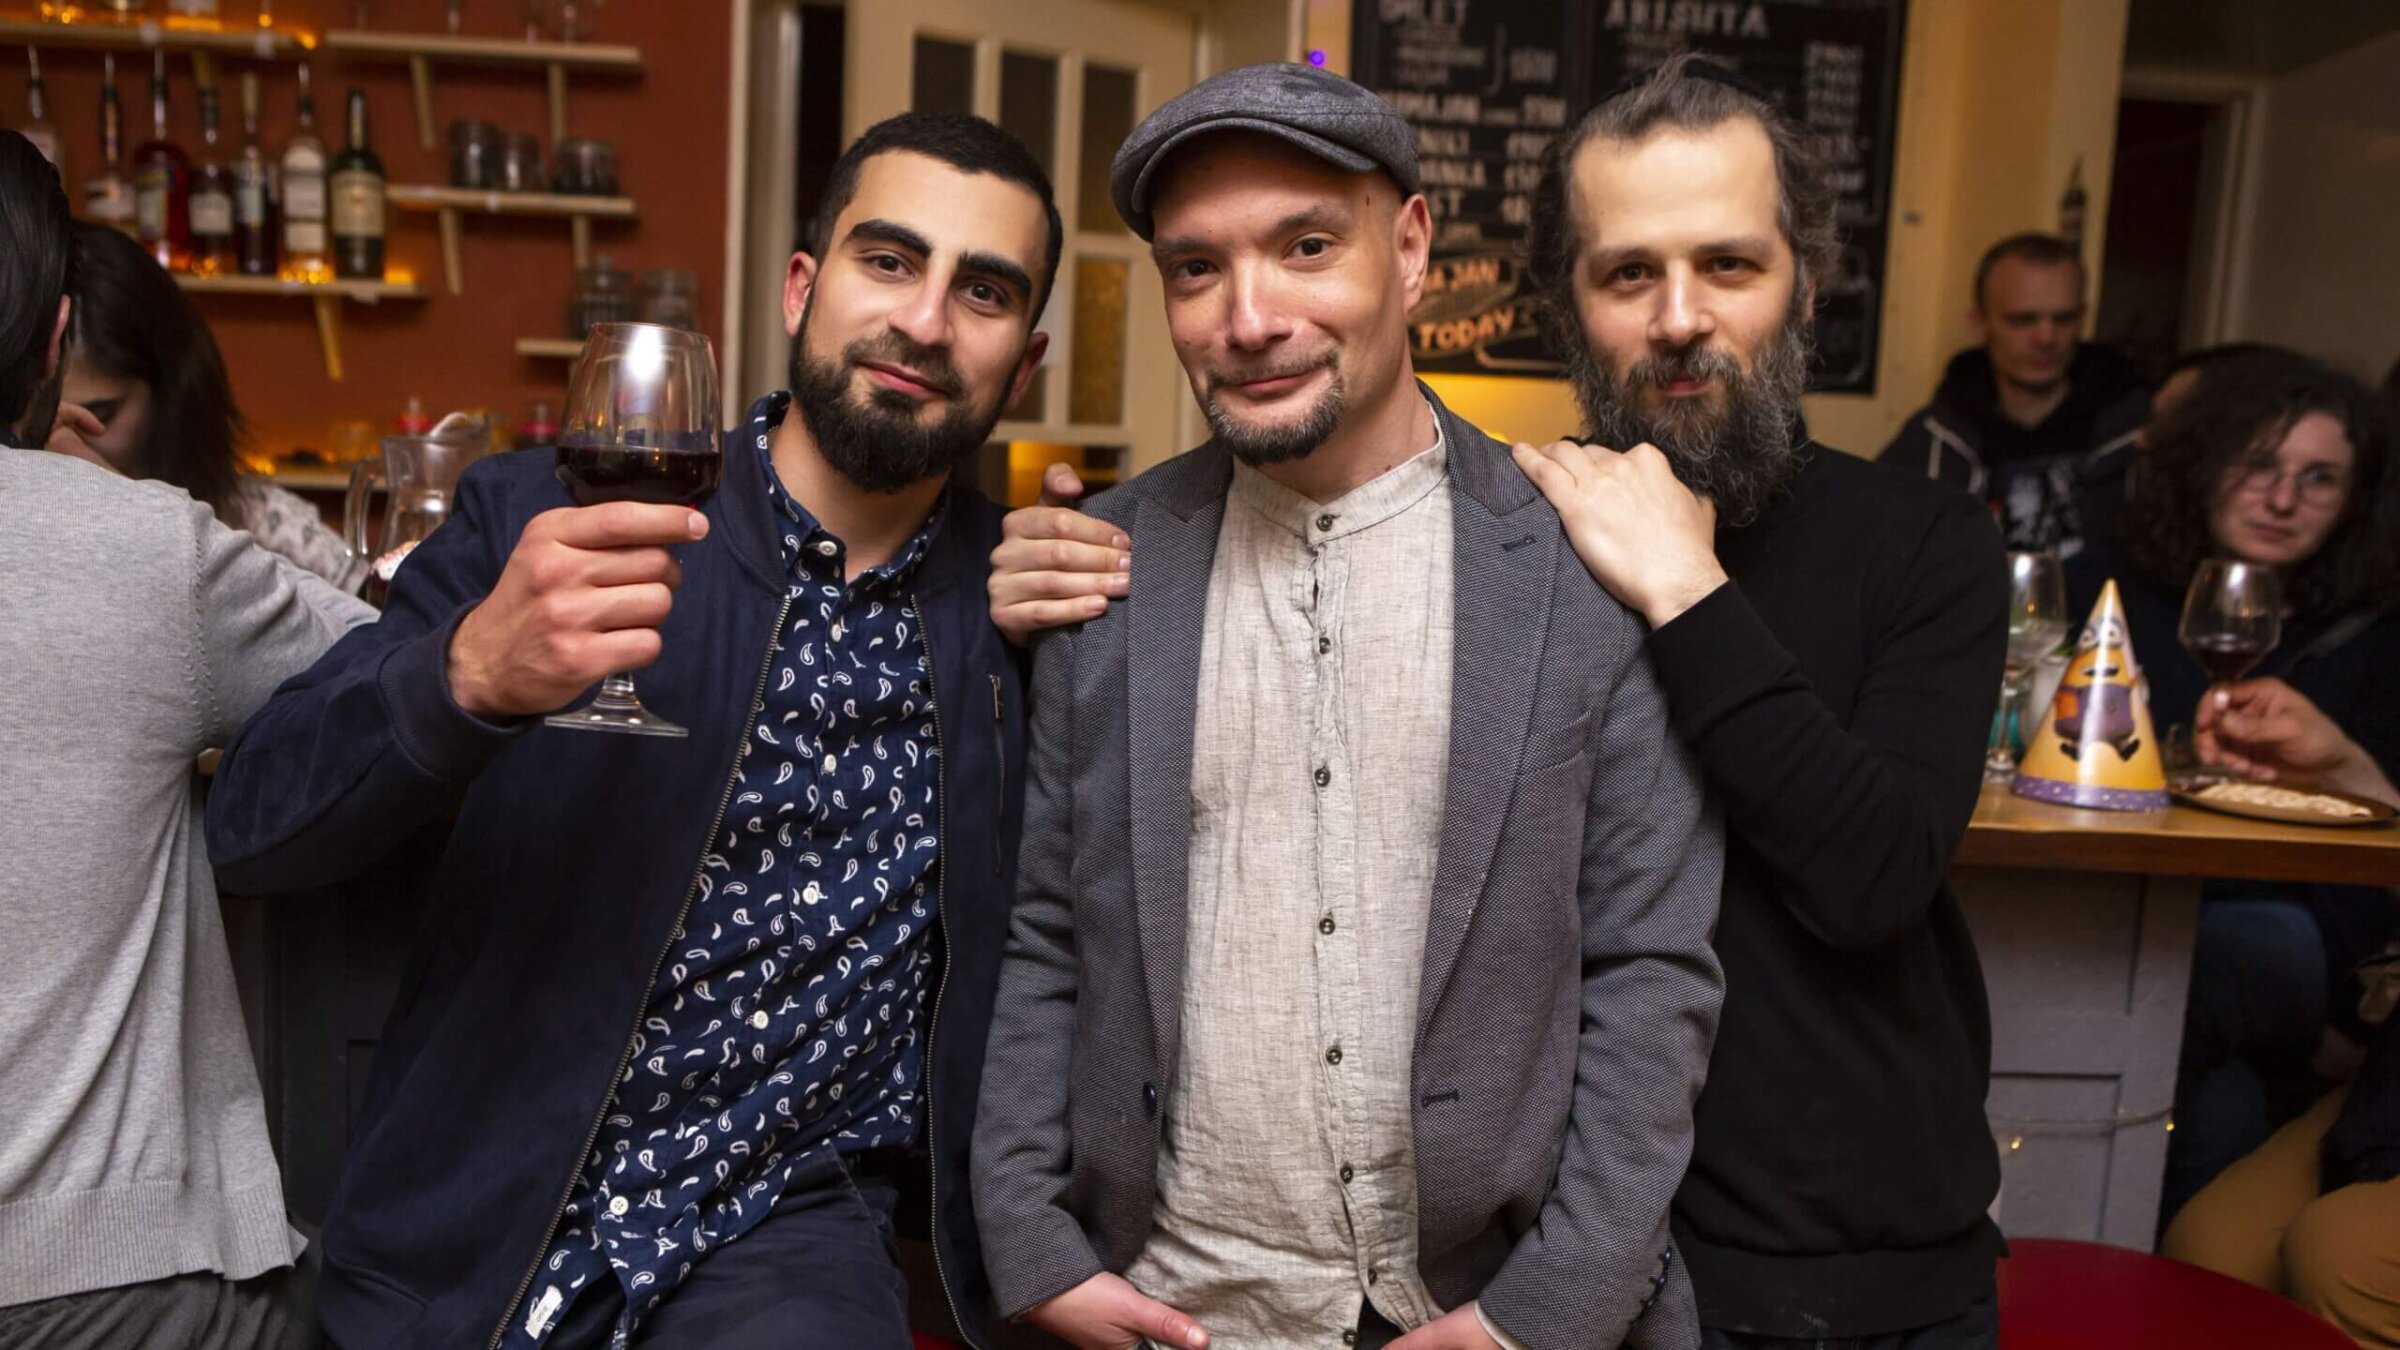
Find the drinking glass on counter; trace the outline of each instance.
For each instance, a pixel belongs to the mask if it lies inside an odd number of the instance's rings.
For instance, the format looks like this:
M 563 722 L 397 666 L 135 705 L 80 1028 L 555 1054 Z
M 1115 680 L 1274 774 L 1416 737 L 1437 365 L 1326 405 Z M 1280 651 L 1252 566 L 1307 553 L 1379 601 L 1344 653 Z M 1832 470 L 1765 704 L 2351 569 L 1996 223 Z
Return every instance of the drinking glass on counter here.
M 2008 557 L 2010 581 L 2008 640 L 2000 702 L 1987 751 L 1985 781 L 2005 784 L 2016 772 L 2015 736 L 2011 732 L 2024 715 L 2028 681 L 2037 664 L 2057 648 L 2067 631 L 2065 584 L 2060 561 L 2049 553 L 2011 552 Z
M 718 372 L 711 344 L 701 334 L 649 324 L 609 323 L 592 328 L 571 378 L 564 425 L 557 442 L 557 475 L 578 507 L 620 500 L 696 506 L 712 495 L 719 482 L 721 447 L 717 428 Z M 668 737 L 686 737 L 688 729 L 658 717 L 641 704 L 631 675 L 609 676 L 590 705 L 546 719 L 553 726 Z

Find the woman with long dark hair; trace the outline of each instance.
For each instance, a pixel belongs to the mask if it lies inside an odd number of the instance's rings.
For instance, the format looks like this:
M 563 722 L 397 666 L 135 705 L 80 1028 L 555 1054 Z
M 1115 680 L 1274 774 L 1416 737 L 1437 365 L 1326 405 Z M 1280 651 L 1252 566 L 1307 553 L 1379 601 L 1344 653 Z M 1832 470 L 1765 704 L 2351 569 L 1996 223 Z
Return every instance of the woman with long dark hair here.
M 112 229 L 79 222 L 74 239 L 73 303 L 63 400 L 92 412 L 105 431 L 82 438 L 93 454 L 124 475 L 171 483 L 210 507 L 228 526 L 249 531 L 261 545 L 342 588 L 354 588 L 365 570 L 306 500 L 261 479 L 240 474 L 236 452 L 246 434 L 221 355 L 205 322 L 169 274 L 128 237 Z
M 2178 619 L 2189 580 L 2204 558 L 2233 558 L 2276 568 L 2288 603 L 2280 643 L 2253 674 L 2296 690 L 2387 776 L 2400 777 L 2400 608 L 2400 478 L 2394 472 L 2386 413 L 2376 395 L 2357 381 L 2285 350 L 2268 349 L 2211 360 L 2147 430 L 2131 477 L 2123 540 L 2092 547 L 2067 565 L 2074 613 L 2087 612 L 2103 582 L 2117 580 L 2158 726 L 2191 726 L 2210 678 L 2178 642 Z M 2358 1018 L 2357 967 L 2380 951 L 2393 930 L 2393 906 L 2383 893 L 2356 887 L 2209 882 L 2201 910 L 2164 1201 L 2168 1216 L 2214 1175 L 2306 1108 L 2356 1062 L 2368 1031 Z

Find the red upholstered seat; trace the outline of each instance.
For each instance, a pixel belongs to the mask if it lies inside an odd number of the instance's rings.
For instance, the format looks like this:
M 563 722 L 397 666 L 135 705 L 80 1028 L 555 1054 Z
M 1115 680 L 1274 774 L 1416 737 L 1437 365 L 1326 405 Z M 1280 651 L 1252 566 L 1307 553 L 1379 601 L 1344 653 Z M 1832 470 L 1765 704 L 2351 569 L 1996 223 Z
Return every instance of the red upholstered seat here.
M 965 1350 L 959 1341 L 919 1331 L 912 1333 L 915 1350 Z
M 2002 1350 L 2353 1350 L 2352 1342 L 2332 1326 L 2282 1297 L 2200 1268 L 2158 1256 L 2097 1243 L 2017 1237 L 1998 1271 Z

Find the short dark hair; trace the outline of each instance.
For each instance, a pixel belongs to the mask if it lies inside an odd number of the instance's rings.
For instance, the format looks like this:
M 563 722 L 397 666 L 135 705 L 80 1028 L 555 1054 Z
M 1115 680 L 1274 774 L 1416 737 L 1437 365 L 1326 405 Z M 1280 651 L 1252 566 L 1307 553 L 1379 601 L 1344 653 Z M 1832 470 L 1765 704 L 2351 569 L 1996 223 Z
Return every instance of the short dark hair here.
M 21 132 L 0 130 L 0 432 L 15 426 L 44 384 L 44 370 L 60 298 L 67 293 L 72 273 L 70 238 L 71 219 L 66 193 L 54 167 Z M 33 428 L 28 434 L 38 439 L 47 436 L 47 428 Z
M 2400 586 L 2400 477 L 2392 472 L 2387 422 L 2379 399 L 2360 382 L 2292 352 L 2271 348 L 2209 361 L 2197 387 L 2154 427 L 2131 470 L 2130 492 L 2141 508 L 2128 515 L 2127 546 L 2135 564 L 2153 579 L 2178 589 L 2185 585 L 2200 561 L 2218 551 L 2210 523 L 2228 471 L 2252 453 L 2277 445 L 2301 416 L 2321 412 L 2339 420 L 2355 454 L 2347 501 L 2321 549 L 2287 572 L 2287 592 L 2297 612 L 2309 618 L 2330 618 L 2379 601 Z
M 1663 127 L 1700 132 L 1743 117 L 1760 124 L 1772 145 L 1779 186 L 1779 225 L 1796 262 L 1798 294 L 1805 294 L 1829 281 L 1838 269 L 1840 247 L 1835 218 L 1836 198 L 1821 156 L 1804 131 L 1751 86 L 1727 80 L 1718 63 L 1688 51 L 1671 58 L 1648 75 L 1591 107 L 1548 147 L 1533 198 L 1527 250 L 1529 276 L 1546 297 L 1570 292 L 1580 240 L 1572 214 L 1571 172 L 1575 155 L 1593 138 L 1636 143 Z M 1571 306 L 1554 302 L 1542 306 L 1557 341 L 1577 341 Z
M 2058 236 L 2039 232 L 2024 232 L 2004 238 L 1987 249 L 1978 263 L 1974 279 L 1974 301 L 1979 310 L 1983 307 L 1986 284 L 1993 268 L 2003 259 L 2014 259 L 2038 266 L 2072 266 L 2077 270 L 2079 292 L 2083 286 L 2085 271 L 2083 257 L 2077 246 Z
M 872 125 L 845 150 L 830 170 L 819 206 L 804 234 L 806 250 L 821 260 L 832 243 L 831 233 L 838 217 L 854 198 L 865 162 L 877 156 L 898 151 L 924 155 L 970 173 L 988 174 L 1025 188 L 1040 199 L 1046 217 L 1047 239 L 1043 272 L 1027 326 L 1037 323 L 1055 283 L 1063 244 L 1063 228 L 1048 174 L 1034 154 L 1020 139 L 984 118 L 953 112 L 905 112 Z
M 74 226 L 73 340 L 79 361 L 110 376 L 143 381 L 150 389 L 150 411 L 144 443 L 134 449 L 132 472 L 181 488 L 235 524 L 227 515 L 238 471 L 235 451 L 245 432 L 223 360 L 207 324 L 177 283 L 139 244 L 117 230 L 86 222 Z

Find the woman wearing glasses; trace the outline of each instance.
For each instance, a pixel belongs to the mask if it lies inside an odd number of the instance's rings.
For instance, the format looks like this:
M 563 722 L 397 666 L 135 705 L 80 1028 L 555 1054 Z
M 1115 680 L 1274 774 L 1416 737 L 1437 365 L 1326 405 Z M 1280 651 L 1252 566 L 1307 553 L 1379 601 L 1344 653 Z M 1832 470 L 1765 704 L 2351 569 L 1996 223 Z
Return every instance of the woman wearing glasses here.
M 2386 412 L 2371 390 L 2315 362 L 2277 349 L 2246 349 L 2197 364 L 2143 433 L 2120 540 L 2098 540 L 2067 565 L 2071 614 L 2087 612 L 2106 579 L 2118 580 L 2158 726 L 2191 725 L 2211 678 L 2177 640 L 2186 588 L 2201 562 L 2223 557 L 2275 568 L 2287 605 L 2280 642 L 2256 665 L 2250 686 L 2285 687 L 2386 777 L 2400 776 L 2400 581 L 2400 478 L 2392 470 Z M 2358 965 L 2380 952 L 2391 934 L 2395 909 L 2384 893 L 2357 888 L 2212 881 L 2204 894 L 2162 1213 L 2170 1216 L 2219 1171 L 2254 1149 L 2354 1069 L 2371 1034 L 2359 1017 Z

